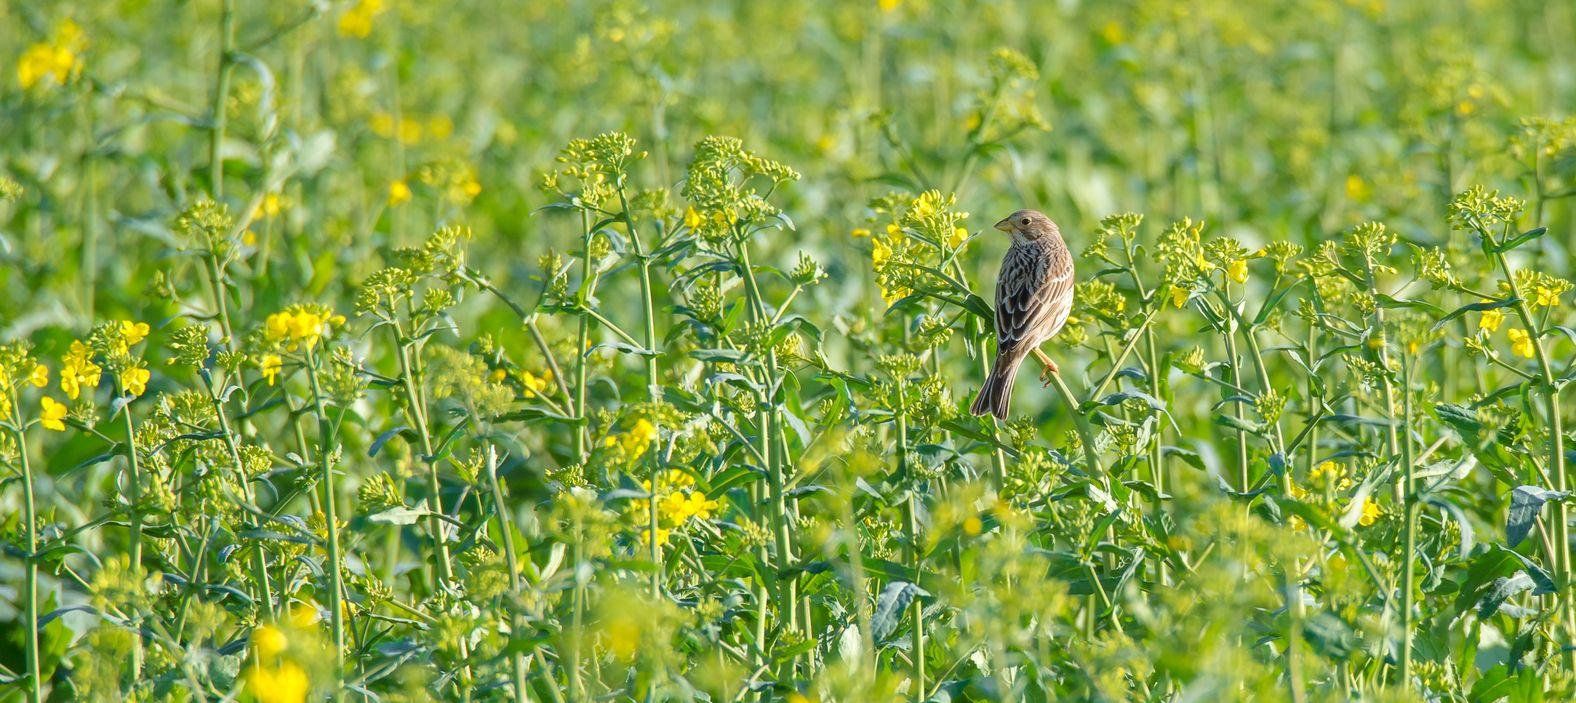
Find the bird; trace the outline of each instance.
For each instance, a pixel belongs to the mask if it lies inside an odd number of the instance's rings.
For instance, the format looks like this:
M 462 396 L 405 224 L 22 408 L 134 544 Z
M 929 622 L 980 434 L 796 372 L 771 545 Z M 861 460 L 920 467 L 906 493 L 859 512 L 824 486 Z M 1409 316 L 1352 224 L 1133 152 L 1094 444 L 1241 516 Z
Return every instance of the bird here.
M 1023 361 L 1063 328 L 1072 307 L 1075 278 L 1073 260 L 1056 224 L 1042 213 L 1031 209 L 1021 209 L 996 223 L 993 228 L 1010 234 L 1012 242 L 1002 261 L 997 282 L 995 314 L 997 350 L 992 369 L 970 409 L 974 416 L 990 414 L 1002 421 L 1008 418 L 1014 380 Z M 1047 367 L 1041 378 L 1048 386 L 1051 374 L 1060 374 L 1055 363 L 1046 359 Z

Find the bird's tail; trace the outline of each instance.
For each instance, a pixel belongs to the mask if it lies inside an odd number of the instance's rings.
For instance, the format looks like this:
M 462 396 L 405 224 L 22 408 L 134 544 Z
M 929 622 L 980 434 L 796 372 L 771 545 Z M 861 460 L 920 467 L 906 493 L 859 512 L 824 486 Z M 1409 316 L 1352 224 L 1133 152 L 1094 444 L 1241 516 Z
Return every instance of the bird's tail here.
M 991 371 L 970 409 L 971 414 L 978 416 L 988 413 L 1003 421 L 1007 420 L 1015 378 L 1024 358 L 1022 354 L 1011 351 L 998 351 L 996 358 Z

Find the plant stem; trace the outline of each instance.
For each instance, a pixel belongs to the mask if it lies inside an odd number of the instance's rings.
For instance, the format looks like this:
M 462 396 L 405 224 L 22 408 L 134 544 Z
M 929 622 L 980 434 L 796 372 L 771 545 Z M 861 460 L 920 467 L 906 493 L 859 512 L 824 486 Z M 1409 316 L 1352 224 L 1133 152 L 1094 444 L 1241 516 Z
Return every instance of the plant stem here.
M 419 390 L 422 384 L 421 373 L 416 367 L 411 357 L 419 352 L 414 341 L 408 339 L 402 327 L 396 323 L 392 328 L 396 337 L 397 352 L 410 420 L 416 425 L 421 444 L 423 461 L 427 467 L 427 486 L 431 501 L 429 523 L 435 547 L 437 573 L 434 578 L 433 587 L 435 592 L 444 590 L 453 583 L 453 570 L 451 557 L 445 534 L 446 528 L 441 517 L 443 510 L 441 494 L 442 488 L 424 404 Z
M 1402 620 L 1402 636 L 1399 672 L 1403 691 L 1410 691 L 1413 647 L 1415 572 L 1418 512 L 1420 507 L 1415 494 L 1413 458 L 1409 436 L 1401 445 L 1401 457 L 1403 475 L 1402 486 L 1405 510 L 1405 549 L 1403 553 Z M 1402 430 L 1409 434 L 1411 425 L 1410 378 L 1410 361 L 1407 355 L 1402 354 Z
M 131 496 L 131 508 L 129 519 L 131 526 L 131 547 L 130 562 L 133 569 L 140 569 L 142 562 L 143 532 L 144 528 L 141 503 L 142 481 L 134 424 L 129 403 L 122 409 L 127 436 L 126 453 L 129 468 Z M 132 671 L 134 677 L 140 677 L 143 663 L 143 639 L 140 635 L 133 638 Z M 124 393 L 117 378 L 115 391 L 117 397 Z
M 214 201 L 224 198 L 222 144 L 226 130 L 227 116 L 226 105 L 233 66 L 231 55 L 234 38 L 234 0 L 221 0 L 218 67 L 211 104 L 209 153 L 210 163 L 210 190 Z
M 510 593 L 516 602 L 511 605 L 511 638 L 522 639 L 525 626 L 523 618 L 519 612 L 519 601 L 522 588 L 522 581 L 515 543 L 512 513 L 505 499 L 497 474 L 497 449 L 489 442 L 485 448 L 486 472 L 498 522 L 498 528 L 509 578 Z M 527 683 L 528 666 L 525 654 L 522 650 L 511 657 L 512 684 L 515 694 L 515 700 L 521 703 L 529 701 Z
M 336 683 L 335 697 L 339 696 L 338 683 L 343 675 L 345 631 L 339 536 L 333 470 L 333 460 L 337 443 L 334 427 L 326 412 L 318 376 L 318 359 L 314 349 L 309 346 L 306 351 L 307 369 L 320 436 L 321 446 L 318 453 L 320 468 L 321 495 L 320 499 L 325 521 L 327 538 L 330 623 L 335 665 L 334 676 Z
M 42 703 L 42 684 L 39 643 L 38 582 L 37 552 L 38 548 L 37 519 L 33 478 L 24 433 L 18 428 L 14 432 L 22 476 L 24 503 L 24 527 L 27 555 L 25 563 L 24 608 L 25 625 L 23 634 L 25 639 L 26 672 L 29 682 L 27 703 Z M 10 405 L 16 407 L 15 398 Z

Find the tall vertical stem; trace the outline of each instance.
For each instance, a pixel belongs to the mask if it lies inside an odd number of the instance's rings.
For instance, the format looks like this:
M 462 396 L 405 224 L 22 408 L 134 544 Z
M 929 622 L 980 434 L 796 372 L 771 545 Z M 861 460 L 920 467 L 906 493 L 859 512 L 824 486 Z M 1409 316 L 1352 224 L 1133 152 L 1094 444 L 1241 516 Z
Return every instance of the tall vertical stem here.
M 28 703 L 38 703 L 42 702 L 42 682 L 39 645 L 38 580 L 37 554 L 38 548 L 37 521 L 33 479 L 24 434 L 19 428 L 14 432 L 22 476 L 24 503 L 24 530 L 27 554 L 25 565 L 24 599 L 26 672 L 29 682 Z M 17 406 L 13 397 L 12 407 Z
M 498 528 L 508 574 L 510 593 L 516 602 L 510 605 L 511 637 L 521 638 L 525 625 L 519 610 L 519 601 L 522 588 L 522 581 L 514 537 L 512 513 L 505 499 L 497 474 L 497 449 L 489 442 L 485 448 L 486 474 L 498 521 Z M 516 651 L 511 658 L 511 681 L 517 702 L 526 703 L 529 699 L 527 684 L 527 663 L 524 651 Z
M 209 155 L 210 161 L 210 191 L 215 202 L 223 198 L 223 171 L 222 144 L 226 129 L 227 117 L 226 105 L 233 66 L 230 54 L 233 48 L 234 34 L 234 23 L 233 0 L 221 0 L 218 65 L 213 94 L 211 100 Z
M 307 368 L 319 430 L 321 446 L 318 453 L 321 487 L 320 500 L 326 524 L 329 588 L 328 604 L 330 611 L 331 633 L 335 664 L 334 677 L 337 682 L 343 674 L 344 658 L 344 613 L 342 601 L 341 563 L 333 469 L 334 448 L 337 443 L 333 424 L 327 416 L 318 376 L 318 360 L 314 348 L 308 347 L 306 351 Z

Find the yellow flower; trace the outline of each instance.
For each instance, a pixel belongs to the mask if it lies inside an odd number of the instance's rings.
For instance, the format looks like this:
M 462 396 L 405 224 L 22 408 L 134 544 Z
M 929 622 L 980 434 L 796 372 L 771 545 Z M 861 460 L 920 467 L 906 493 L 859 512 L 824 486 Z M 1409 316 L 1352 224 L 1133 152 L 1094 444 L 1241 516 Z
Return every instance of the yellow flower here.
M 148 369 L 140 367 L 133 367 L 125 370 L 121 373 L 121 382 L 125 391 L 134 397 L 138 397 L 146 391 L 146 385 L 151 375 Z
M 899 8 L 903 0 L 878 0 L 877 5 L 882 12 L 891 12 Z
M 529 371 L 523 371 L 521 374 L 521 379 L 524 386 L 524 395 L 528 398 L 532 398 L 538 395 L 545 395 L 545 391 L 549 388 L 553 377 L 550 371 L 546 372 L 539 376 Z
M 1375 501 L 1370 498 L 1365 498 L 1359 522 L 1361 526 L 1370 526 L 1376 523 L 1381 514 L 1379 506 Z
M 269 386 L 275 385 L 277 376 L 282 368 L 282 358 L 276 354 L 269 354 L 262 357 L 259 363 L 263 377 L 265 378 Z
M 48 396 L 42 396 L 41 401 L 42 412 L 40 417 L 42 425 L 47 429 L 57 431 L 66 430 L 63 421 L 67 414 L 67 406 Z
M 408 184 L 402 180 L 391 181 L 388 187 L 388 194 L 387 201 L 390 206 L 397 206 L 409 201 L 412 197 L 412 192 Z
M 1186 303 L 1190 295 L 1190 290 L 1173 284 L 1169 289 L 1169 295 L 1174 307 L 1180 308 Z
M 269 341 L 285 343 L 286 351 L 295 351 L 303 346 L 308 349 L 312 349 L 331 327 L 342 325 L 344 321 L 343 316 L 330 314 L 322 306 L 295 305 L 283 311 L 269 315 L 265 320 L 265 335 Z
M 81 389 L 97 387 L 102 369 L 91 360 L 92 350 L 81 341 L 73 341 L 67 355 L 64 357 L 60 381 L 61 389 L 73 400 L 79 398 Z
M 357 4 L 340 16 L 337 27 L 339 34 L 346 37 L 364 38 L 370 35 L 373 27 L 373 20 L 384 11 L 383 0 L 361 0 Z
M 253 631 L 251 638 L 251 642 L 256 659 L 260 662 L 264 660 L 271 660 L 284 652 L 288 647 L 288 638 L 282 630 L 272 625 L 265 625 Z
M 854 228 L 850 234 L 852 238 L 869 238 L 871 233 L 869 229 L 865 228 Z
M 1248 269 L 1246 259 L 1236 259 L 1228 264 L 1226 272 L 1229 279 L 1239 284 L 1245 283 L 1248 277 Z
M 1497 331 L 1504 318 L 1503 310 L 1497 309 L 1482 310 L 1479 321 L 1479 329 L 1491 332 Z
M 662 528 L 656 529 L 657 545 L 665 545 L 669 542 L 670 534 L 670 530 Z M 649 548 L 651 544 L 651 531 L 649 528 L 641 530 L 640 537 L 641 544 Z
M 298 665 L 292 662 L 287 661 L 275 666 L 254 665 L 250 668 L 246 676 L 247 689 L 257 703 L 303 703 L 310 689 L 310 683 L 305 671 Z
M 1517 355 L 1527 358 L 1532 358 L 1535 353 L 1535 346 L 1530 334 L 1525 330 L 1518 328 L 1511 328 L 1508 333 L 1510 339 L 1512 343 L 1512 352 Z
M 872 258 L 873 268 L 880 271 L 891 258 L 893 253 L 892 248 L 888 244 L 881 240 L 877 240 L 873 241 Z
M 55 85 L 63 85 L 76 75 L 81 67 L 81 54 L 87 44 L 85 36 L 78 25 L 67 19 L 55 31 L 50 41 L 37 43 L 28 48 L 17 60 L 17 75 L 20 86 L 25 90 L 31 89 L 48 79 Z
M 689 229 L 693 230 L 699 228 L 703 222 L 701 215 L 692 207 L 687 207 L 684 213 L 683 218 L 684 226 Z
M 320 616 L 317 608 L 311 605 L 304 603 L 297 603 L 291 609 L 289 613 L 289 618 L 291 625 L 298 629 L 304 629 L 312 627 L 318 623 Z
M 1560 290 L 1551 286 L 1539 286 L 1533 291 L 1534 295 L 1534 302 L 1537 306 L 1544 307 L 1558 307 L 1560 300 Z
M 1372 190 L 1368 183 L 1360 175 L 1352 174 L 1346 178 L 1345 185 L 1346 195 L 1352 200 L 1360 202 L 1364 202 L 1368 200 L 1372 192 Z
M 622 436 L 620 443 L 632 460 L 638 458 L 646 452 L 650 445 L 656 438 L 657 434 L 655 426 L 644 418 L 640 418 L 631 429 Z
M 963 522 L 961 527 L 964 534 L 971 537 L 977 536 L 983 531 L 983 522 L 978 516 L 970 515 Z
M 283 209 L 283 199 L 276 193 L 267 193 L 258 204 L 252 215 L 252 219 L 257 220 L 267 219 L 277 216 Z
M 146 338 L 150 331 L 149 325 L 143 322 L 121 321 L 119 324 L 119 331 L 126 347 L 134 346 Z
M 36 364 L 29 376 L 27 381 L 35 387 L 42 388 L 48 385 L 49 370 L 44 364 Z
M 952 248 L 956 248 L 962 245 L 968 239 L 968 231 L 960 225 L 954 228 L 952 235 L 948 241 L 948 246 Z

